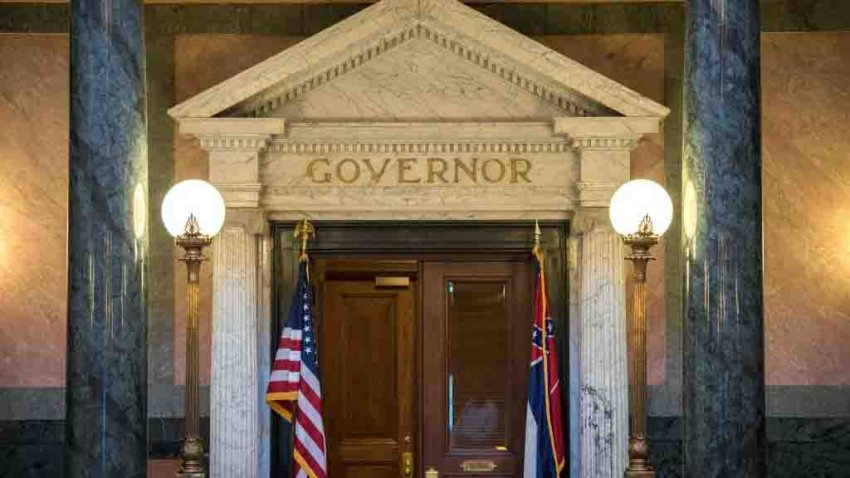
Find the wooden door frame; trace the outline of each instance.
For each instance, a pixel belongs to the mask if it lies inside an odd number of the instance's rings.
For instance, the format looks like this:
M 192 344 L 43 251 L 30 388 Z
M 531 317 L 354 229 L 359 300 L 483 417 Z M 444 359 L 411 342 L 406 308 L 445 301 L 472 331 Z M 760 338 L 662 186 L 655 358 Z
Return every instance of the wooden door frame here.
M 388 259 L 421 258 L 462 261 L 503 259 L 508 256 L 519 257 L 530 254 L 534 238 L 534 223 L 527 221 L 315 221 L 316 237 L 310 242 L 309 251 L 311 257 L 333 259 L 377 258 Z M 569 327 L 567 243 L 569 235 L 568 221 L 542 221 L 540 225 L 546 264 L 550 309 L 554 312 L 556 332 L 562 339 L 557 345 L 563 384 L 569 382 Z M 293 237 L 295 221 L 271 222 L 273 246 L 271 317 L 273 321 L 270 348 L 273 357 L 285 317 L 298 274 L 299 243 Z M 291 447 L 288 424 L 272 413 L 271 440 L 271 472 L 273 477 L 290 476 L 289 458 Z M 421 375 L 420 310 L 416 318 L 417 373 Z M 422 457 L 421 428 L 421 407 L 417 405 L 416 415 L 420 417 L 417 433 L 417 457 Z M 569 394 L 563 393 L 563 410 L 569 410 Z M 569 414 L 565 413 L 563 428 L 566 434 L 569 429 Z M 416 392 L 417 399 L 421 400 L 421 389 Z M 417 470 L 421 471 L 421 462 L 417 459 Z

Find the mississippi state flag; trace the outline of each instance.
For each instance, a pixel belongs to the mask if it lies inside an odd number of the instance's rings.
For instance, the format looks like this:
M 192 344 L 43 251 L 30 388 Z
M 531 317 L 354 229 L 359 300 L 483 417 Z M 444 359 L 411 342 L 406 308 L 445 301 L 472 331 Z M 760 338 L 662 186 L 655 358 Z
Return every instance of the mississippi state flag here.
M 301 263 L 297 288 L 292 300 L 287 321 L 279 342 L 266 395 L 266 402 L 272 409 L 294 426 L 293 478 L 323 478 L 327 476 L 325 437 L 321 409 L 321 392 L 319 380 L 317 353 L 312 316 L 312 293 L 307 277 L 307 261 Z
M 565 465 L 565 458 L 562 427 L 561 384 L 559 378 L 557 355 L 552 320 L 549 314 L 542 252 L 535 246 L 537 276 L 535 290 L 534 323 L 532 337 L 532 345 L 526 423 L 524 465 L 524 478 L 557 478 Z

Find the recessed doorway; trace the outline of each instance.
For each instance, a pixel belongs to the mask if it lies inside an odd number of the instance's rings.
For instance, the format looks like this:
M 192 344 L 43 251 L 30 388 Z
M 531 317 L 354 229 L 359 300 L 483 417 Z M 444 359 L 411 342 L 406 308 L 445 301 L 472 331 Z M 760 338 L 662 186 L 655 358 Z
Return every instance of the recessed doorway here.
M 431 467 L 442 477 L 481 476 L 515 477 L 521 474 L 533 292 L 533 222 L 489 223 L 326 223 L 316 222 L 317 237 L 311 248 L 312 282 L 314 288 L 330 477 L 421 477 Z M 546 255 L 551 308 L 559 313 L 560 336 L 567 337 L 566 292 L 566 223 L 541 224 Z M 275 284 L 277 311 L 286 311 L 296 257 L 291 225 L 277 224 Z M 272 476 L 288 476 L 289 429 L 284 421 L 275 419 L 273 430 L 276 453 Z M 568 353 L 561 343 L 562 375 L 566 380 Z

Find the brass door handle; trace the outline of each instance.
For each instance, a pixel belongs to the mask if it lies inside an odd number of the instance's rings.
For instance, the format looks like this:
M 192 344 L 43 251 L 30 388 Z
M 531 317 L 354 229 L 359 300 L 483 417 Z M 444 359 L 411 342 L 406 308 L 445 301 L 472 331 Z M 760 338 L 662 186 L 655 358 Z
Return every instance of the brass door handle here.
M 411 477 L 413 473 L 413 452 L 404 452 L 402 458 L 403 476 L 407 477 Z
M 425 478 L 439 478 L 439 476 L 438 472 L 435 468 L 431 467 L 429 467 L 427 471 L 425 473 Z

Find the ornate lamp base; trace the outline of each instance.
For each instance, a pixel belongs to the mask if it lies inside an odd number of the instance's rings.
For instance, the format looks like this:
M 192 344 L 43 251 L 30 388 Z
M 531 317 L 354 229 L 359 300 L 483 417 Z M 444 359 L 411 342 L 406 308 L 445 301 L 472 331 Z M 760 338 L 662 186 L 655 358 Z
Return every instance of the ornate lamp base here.
M 181 454 L 183 461 L 180 471 L 175 475 L 179 478 L 205 478 L 206 474 L 203 461 L 204 457 L 203 444 L 200 438 L 194 437 L 184 439 L 181 449 Z
M 648 470 L 631 470 L 627 469 L 624 474 L 625 478 L 656 478 L 656 472 L 651 468 Z
M 625 478 L 655 478 L 656 472 L 647 460 L 648 444 L 644 437 L 636 437 L 632 436 L 629 440 L 629 462 L 626 470 L 624 474 Z

